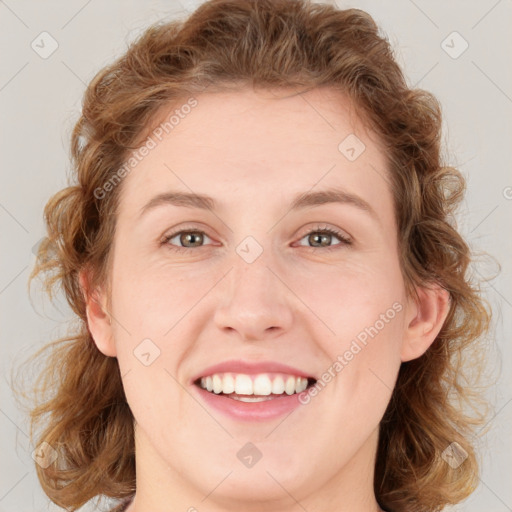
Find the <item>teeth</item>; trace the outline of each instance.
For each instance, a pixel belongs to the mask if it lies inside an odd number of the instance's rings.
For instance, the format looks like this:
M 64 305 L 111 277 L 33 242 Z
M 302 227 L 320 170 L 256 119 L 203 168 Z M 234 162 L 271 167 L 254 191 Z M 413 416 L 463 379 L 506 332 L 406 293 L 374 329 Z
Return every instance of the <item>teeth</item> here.
M 286 394 L 290 395 L 294 393 L 295 391 L 295 378 L 291 376 L 287 378 L 285 386 L 285 390 Z
M 246 396 L 235 396 L 235 394 L 232 398 L 239 401 L 246 402 L 259 402 L 271 400 L 274 398 L 272 397 L 266 397 Z
M 252 379 L 247 375 L 237 374 L 235 382 L 235 393 L 239 395 L 253 395 L 253 386 Z
M 223 385 L 222 380 L 219 375 L 215 374 L 212 378 L 213 380 L 213 392 L 217 394 L 221 393 L 223 388 Z
M 284 379 L 280 376 L 278 376 L 273 380 L 272 385 L 272 393 L 275 394 L 280 394 L 284 393 L 285 389 Z
M 226 374 L 214 374 L 200 379 L 200 384 L 202 388 L 217 394 L 224 393 L 222 394 L 251 395 L 256 395 L 258 398 L 245 399 L 244 397 L 232 397 L 244 401 L 262 401 L 266 399 L 258 397 L 267 397 L 270 395 L 280 395 L 285 393 L 289 395 L 302 392 L 306 389 L 308 383 L 307 378 L 297 376 L 281 374 L 263 374 L 253 375 L 224 373 Z
M 272 383 L 269 377 L 265 375 L 258 375 L 254 381 L 253 390 L 253 394 L 258 395 L 270 395 L 272 391 Z
M 223 387 L 222 391 L 227 394 L 234 393 L 235 389 L 235 381 L 231 374 L 225 374 L 223 378 Z
M 297 380 L 295 390 L 296 393 L 299 393 L 303 391 L 307 388 L 308 382 L 307 378 L 299 377 Z

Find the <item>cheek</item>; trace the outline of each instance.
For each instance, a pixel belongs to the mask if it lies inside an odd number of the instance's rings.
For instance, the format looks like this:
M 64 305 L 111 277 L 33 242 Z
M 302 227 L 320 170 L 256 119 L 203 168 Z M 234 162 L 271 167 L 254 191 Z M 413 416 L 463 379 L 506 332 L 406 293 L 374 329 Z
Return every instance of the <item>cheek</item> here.
M 204 262 L 199 262 L 192 264 L 182 264 L 173 262 L 172 266 L 168 260 L 162 258 L 157 261 L 147 261 L 134 256 L 119 258 L 114 266 L 113 307 L 113 313 L 120 318 L 135 331 L 145 336 L 153 335 L 159 337 L 163 336 L 186 315 L 188 311 L 192 311 L 194 307 L 218 279 L 217 274 L 211 265 Z
M 177 381 L 177 375 L 171 364 L 163 354 L 148 365 L 136 357 L 127 357 L 125 361 L 128 365 L 123 377 L 123 381 L 128 403 L 135 406 L 138 412 L 137 417 L 142 418 L 145 413 L 150 417 L 164 416 L 178 410 L 182 410 L 183 406 L 181 402 L 183 395 L 181 386 Z
M 318 340 L 324 338 L 329 343 L 335 341 L 340 346 L 345 346 L 347 342 L 359 336 L 363 342 L 368 329 L 375 334 L 375 324 L 379 332 L 387 333 L 392 329 L 399 333 L 398 324 L 395 320 L 403 306 L 403 284 L 398 265 L 390 261 L 386 269 L 376 265 L 353 264 L 334 267 L 320 267 L 288 276 L 294 291 L 310 309 L 316 318 L 316 324 L 323 324 L 323 336 L 318 336 Z
M 222 276 L 211 268 L 197 265 L 195 274 L 188 265 L 186 269 L 166 264 L 141 265 L 126 258 L 118 261 L 113 278 L 112 303 L 112 313 L 116 320 L 113 324 L 113 332 L 121 373 L 127 376 L 126 386 L 134 381 L 142 385 L 126 392 L 132 392 L 135 401 L 139 397 L 150 398 L 155 389 L 164 389 L 171 392 L 177 385 L 170 375 L 176 376 L 178 368 L 190 345 L 190 340 L 196 339 L 204 324 L 198 316 L 203 305 L 202 299 Z M 141 407 L 150 407 L 154 401 L 146 405 L 142 403 Z M 166 407 L 174 407 L 179 405 L 166 403 Z M 170 400 L 178 394 L 169 393 Z
M 402 297 L 403 285 L 398 263 L 390 251 L 379 250 L 372 253 L 348 255 L 343 261 L 316 261 L 304 258 L 275 264 L 274 268 L 287 286 L 276 280 L 272 294 L 266 296 L 285 298 L 297 323 L 315 332 L 314 337 L 333 361 L 339 354 L 349 350 L 354 339 L 361 343 L 372 341 L 371 350 L 365 349 L 365 358 L 376 351 L 381 357 L 389 342 L 383 343 L 387 339 L 400 339 L 396 320 L 380 329 L 379 319 Z M 214 259 L 179 262 L 177 257 L 170 258 L 160 257 L 148 262 L 134 251 L 118 250 L 114 264 L 113 315 L 130 335 L 128 343 L 131 352 L 143 339 L 166 340 L 170 331 L 175 335 L 184 327 L 182 320 L 186 317 L 189 331 L 205 315 L 213 315 L 215 306 L 207 298 L 209 291 L 219 285 L 229 267 Z M 376 322 L 379 335 L 374 336 Z
M 353 265 L 345 267 L 343 271 L 332 269 L 324 274 L 316 273 L 313 286 L 303 283 L 301 291 L 305 303 L 311 304 L 317 318 L 313 317 L 315 336 L 327 361 L 323 370 L 322 382 L 336 381 L 332 388 L 342 403 L 349 404 L 352 412 L 366 416 L 375 411 L 377 415 L 383 413 L 391 394 L 400 364 L 400 351 L 403 333 L 404 287 L 398 264 L 390 261 L 385 266 Z

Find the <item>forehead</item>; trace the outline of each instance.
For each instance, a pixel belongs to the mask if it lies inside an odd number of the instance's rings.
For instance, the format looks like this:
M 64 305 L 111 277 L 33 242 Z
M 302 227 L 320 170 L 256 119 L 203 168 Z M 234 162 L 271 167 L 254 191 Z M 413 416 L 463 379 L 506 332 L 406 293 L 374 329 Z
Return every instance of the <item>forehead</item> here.
M 367 129 L 347 96 L 337 91 L 317 88 L 301 95 L 286 89 L 256 91 L 247 89 L 234 92 L 210 92 L 183 99 L 161 109 L 154 118 L 151 128 L 144 135 L 143 143 L 151 147 L 124 179 L 119 215 L 133 215 L 155 194 L 169 189 L 206 194 L 233 202 L 247 205 L 245 194 L 251 193 L 252 201 L 273 196 L 277 201 L 315 187 L 345 186 L 349 191 L 360 192 L 370 203 L 384 203 L 383 191 L 389 195 L 387 179 L 387 162 L 376 135 Z

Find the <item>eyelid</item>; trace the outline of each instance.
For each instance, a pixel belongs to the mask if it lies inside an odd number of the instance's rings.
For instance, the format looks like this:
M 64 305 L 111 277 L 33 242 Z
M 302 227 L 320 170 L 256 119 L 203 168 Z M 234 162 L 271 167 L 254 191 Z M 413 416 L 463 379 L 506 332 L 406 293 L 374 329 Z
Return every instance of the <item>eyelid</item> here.
M 346 243 L 353 243 L 353 238 L 346 231 L 340 228 L 332 226 L 328 224 L 324 223 L 317 223 L 312 226 L 306 227 L 302 235 L 300 235 L 299 240 L 310 234 L 316 232 L 326 232 L 335 236 Z
M 168 244 L 169 240 L 183 233 L 188 233 L 190 232 L 195 233 L 199 233 L 206 236 L 211 239 L 213 239 L 203 228 L 196 226 L 189 226 L 185 225 L 170 231 L 162 236 L 160 240 L 160 245 L 169 245 L 171 249 L 181 250 L 185 250 L 194 249 L 185 247 L 175 246 Z M 199 247 L 204 247 L 203 245 Z
M 306 227 L 301 236 L 297 237 L 299 242 L 307 236 L 313 233 L 326 233 L 339 239 L 339 243 L 332 246 L 316 247 L 299 244 L 299 247 L 315 252 L 319 250 L 324 252 L 329 251 L 338 250 L 342 248 L 353 244 L 353 238 L 345 231 L 339 228 L 330 226 L 329 224 L 322 223 L 318 223 L 313 226 Z M 198 233 L 207 237 L 213 239 L 205 230 L 197 226 L 190 226 L 184 225 L 164 235 L 160 240 L 160 245 L 166 245 L 169 250 L 181 252 L 191 251 L 206 247 L 213 244 L 204 245 L 193 247 L 183 247 L 176 245 L 172 245 L 168 242 L 173 238 L 183 233 Z

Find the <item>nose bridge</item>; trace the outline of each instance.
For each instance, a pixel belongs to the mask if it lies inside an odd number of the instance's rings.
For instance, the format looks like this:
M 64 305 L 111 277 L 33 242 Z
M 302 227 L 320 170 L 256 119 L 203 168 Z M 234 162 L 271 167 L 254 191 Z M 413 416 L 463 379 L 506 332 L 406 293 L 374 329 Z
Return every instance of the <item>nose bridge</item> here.
M 266 250 L 252 237 L 247 237 L 238 245 L 231 261 L 232 266 L 230 271 L 219 291 L 220 295 L 215 314 L 215 322 L 218 328 L 225 330 L 237 330 L 241 338 L 256 340 L 268 337 L 269 333 L 275 333 L 288 329 L 292 322 L 292 306 L 289 296 L 290 292 L 287 288 L 275 274 L 277 266 L 274 261 L 271 250 Z

